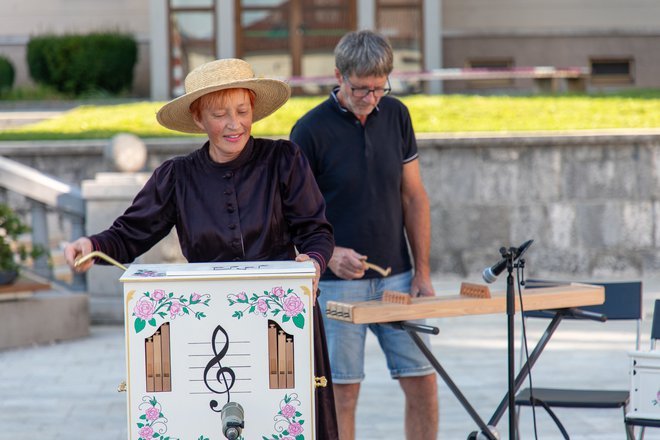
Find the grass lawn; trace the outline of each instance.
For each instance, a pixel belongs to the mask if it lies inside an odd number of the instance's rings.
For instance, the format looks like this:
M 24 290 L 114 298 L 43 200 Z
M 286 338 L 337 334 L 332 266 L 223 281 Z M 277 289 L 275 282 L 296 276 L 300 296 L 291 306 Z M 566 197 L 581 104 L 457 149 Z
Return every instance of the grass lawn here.
M 660 90 L 648 90 L 606 95 L 524 96 L 413 95 L 400 98 L 410 109 L 415 130 L 420 133 L 495 132 L 552 131 L 632 128 L 660 128 Z M 166 137 L 183 135 L 163 128 L 156 122 L 155 115 L 163 102 L 143 102 L 139 103 L 99 106 L 81 106 L 50 120 L 0 131 L 0 140 L 86 139 L 107 138 L 121 132 L 128 132 L 143 137 Z M 258 136 L 287 136 L 291 127 L 300 116 L 326 97 L 297 97 L 291 99 L 282 109 L 253 126 L 253 135 Z

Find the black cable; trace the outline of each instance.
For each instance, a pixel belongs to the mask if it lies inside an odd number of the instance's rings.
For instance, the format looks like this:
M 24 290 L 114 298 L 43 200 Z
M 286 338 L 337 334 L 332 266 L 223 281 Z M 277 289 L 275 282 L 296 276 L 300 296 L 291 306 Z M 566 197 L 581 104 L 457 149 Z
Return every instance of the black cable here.
M 516 267 L 516 276 L 518 289 L 518 293 L 520 301 L 520 311 L 522 327 L 522 336 L 523 340 L 522 343 L 524 348 L 525 358 L 525 363 L 529 361 L 529 355 L 527 342 L 526 327 L 523 304 L 522 293 L 521 279 L 524 274 L 524 269 L 521 275 L 521 266 L 519 263 Z M 533 418 L 533 425 L 535 440 L 538 440 L 537 424 L 535 408 L 535 403 L 533 397 L 533 391 L 532 370 L 530 366 L 528 373 L 528 377 L 531 401 L 532 414 Z M 523 268 L 524 266 L 524 260 L 521 260 Z

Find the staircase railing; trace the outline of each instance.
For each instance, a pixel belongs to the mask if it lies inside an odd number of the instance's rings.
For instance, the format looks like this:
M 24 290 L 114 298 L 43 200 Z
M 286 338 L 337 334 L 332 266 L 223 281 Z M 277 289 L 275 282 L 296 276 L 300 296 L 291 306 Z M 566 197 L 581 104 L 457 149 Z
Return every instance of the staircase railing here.
M 29 201 L 31 206 L 32 230 L 32 243 L 46 249 L 50 249 L 47 214 L 50 210 L 67 217 L 71 225 L 71 240 L 84 235 L 85 205 L 79 187 L 70 185 L 23 164 L 0 156 L 0 188 L 16 193 Z M 48 257 L 44 255 L 35 260 L 33 269 L 37 274 L 54 280 L 54 273 L 48 262 Z M 78 275 L 73 276 L 71 287 L 76 290 L 85 290 L 85 277 Z

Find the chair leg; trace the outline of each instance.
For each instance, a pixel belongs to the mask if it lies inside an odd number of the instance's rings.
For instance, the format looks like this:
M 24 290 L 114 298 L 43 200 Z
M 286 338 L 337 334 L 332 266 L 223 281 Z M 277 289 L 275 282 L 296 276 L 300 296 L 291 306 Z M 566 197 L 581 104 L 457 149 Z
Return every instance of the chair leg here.
M 640 426 L 639 436 L 638 439 L 636 439 L 636 437 L 634 433 L 635 427 L 635 425 L 631 424 L 625 422 L 625 417 L 626 409 L 624 406 L 624 420 L 626 431 L 626 436 L 627 440 L 638 440 L 643 440 L 645 435 L 645 426 Z

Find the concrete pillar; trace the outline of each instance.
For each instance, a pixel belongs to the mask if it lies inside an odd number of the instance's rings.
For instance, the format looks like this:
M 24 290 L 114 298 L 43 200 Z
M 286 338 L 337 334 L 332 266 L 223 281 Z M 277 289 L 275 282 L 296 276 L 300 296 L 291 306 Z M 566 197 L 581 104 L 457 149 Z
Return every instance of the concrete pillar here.
M 150 53 L 150 91 L 151 99 L 157 101 L 168 100 L 170 97 L 169 88 L 168 35 L 168 22 L 166 2 L 162 0 L 150 0 L 149 6 L 150 6 L 149 16 L 150 20 L 150 43 L 149 47 Z
M 430 71 L 436 69 L 441 69 L 443 66 L 442 58 L 443 60 L 442 11 L 442 0 L 424 0 L 423 8 L 424 14 L 423 24 L 424 28 L 424 56 L 425 64 L 424 69 Z M 427 92 L 433 94 L 441 94 L 443 90 L 443 85 L 441 80 L 428 81 Z
M 234 2 L 228 1 L 220 1 L 216 3 L 217 37 L 216 46 L 218 51 L 217 56 L 219 59 L 228 58 L 233 58 L 236 56 L 235 25 L 235 15 Z
M 357 5 L 357 30 L 376 30 L 376 19 L 375 0 L 358 0 Z

